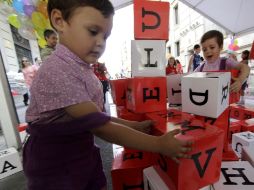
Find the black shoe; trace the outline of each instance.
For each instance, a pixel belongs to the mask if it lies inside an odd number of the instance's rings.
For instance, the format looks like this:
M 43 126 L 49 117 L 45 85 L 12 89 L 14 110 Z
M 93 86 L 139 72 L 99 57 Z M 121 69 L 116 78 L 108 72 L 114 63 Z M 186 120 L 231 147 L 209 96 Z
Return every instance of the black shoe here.
M 25 106 L 26 106 L 30 105 L 26 102 L 24 102 Z

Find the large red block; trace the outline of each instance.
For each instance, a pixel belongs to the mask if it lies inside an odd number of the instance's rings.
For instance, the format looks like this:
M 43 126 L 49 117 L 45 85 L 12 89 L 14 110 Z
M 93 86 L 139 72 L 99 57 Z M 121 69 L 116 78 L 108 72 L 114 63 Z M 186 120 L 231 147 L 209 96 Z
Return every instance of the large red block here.
M 254 109 L 248 108 L 245 107 L 240 105 L 235 104 L 231 104 L 233 105 L 230 105 L 230 111 L 231 109 L 230 117 L 236 119 L 240 120 L 244 120 L 254 118 Z
M 167 157 L 159 155 L 157 161 L 161 168 L 163 170 L 167 173 L 174 182 L 178 190 L 196 190 L 198 189 L 214 183 L 214 182 L 218 181 L 220 174 L 220 168 L 222 159 L 224 131 L 220 129 L 215 126 L 211 126 L 210 124 L 205 124 L 201 121 L 197 120 L 193 120 L 188 124 L 181 125 L 182 134 L 175 136 L 179 139 L 184 140 L 191 140 L 194 142 L 193 149 L 190 153 L 191 157 L 190 159 L 180 159 L 180 164 L 175 163 L 174 161 Z
M 126 104 L 126 92 L 128 83 L 128 79 L 118 79 L 116 80 L 110 80 L 111 93 L 114 104 L 116 104 L 118 106 L 125 106 Z
M 213 118 L 201 116 L 194 116 L 198 119 L 206 123 L 208 123 L 217 127 L 223 130 L 224 132 L 224 151 L 227 151 L 228 149 L 228 142 L 229 128 L 230 120 L 229 122 L 230 116 L 230 109 L 228 108 L 217 118 Z
M 135 113 L 143 113 L 161 111 L 166 110 L 166 77 L 137 77 L 129 79 L 128 83 L 127 94 L 126 92 L 127 98 L 127 105 L 126 103 L 127 108 Z
M 143 190 L 144 188 L 143 175 L 143 169 L 144 169 L 151 166 L 155 164 L 155 157 L 153 153 L 145 152 L 142 151 L 125 149 L 122 153 L 118 154 L 114 159 L 112 166 L 111 174 L 112 178 L 112 182 L 113 190 L 129 190 L 127 189 Z
M 117 106 L 116 111 L 117 109 L 117 116 L 120 118 L 132 121 L 144 121 L 146 119 L 145 114 L 141 113 L 134 113 L 130 111 L 123 106 Z
M 230 122 L 229 130 L 228 139 L 229 143 L 233 142 L 232 141 L 232 136 L 234 133 L 238 133 L 241 132 L 241 128 L 240 121 L 235 121 L 237 122 Z
M 190 114 L 186 113 L 176 109 L 168 109 L 170 110 L 160 112 L 146 113 L 146 119 L 153 120 L 155 124 L 154 125 L 151 133 L 154 135 L 161 135 L 166 133 L 176 128 L 179 128 L 179 125 L 194 118 L 194 116 Z
M 169 3 L 167 2 L 160 2 L 144 0 L 134 0 L 134 33 L 135 39 L 161 39 L 168 40 L 169 34 Z
M 247 131 L 254 132 L 254 118 L 250 119 L 249 119 L 242 121 L 239 122 L 242 127 L 241 126 L 241 131 Z

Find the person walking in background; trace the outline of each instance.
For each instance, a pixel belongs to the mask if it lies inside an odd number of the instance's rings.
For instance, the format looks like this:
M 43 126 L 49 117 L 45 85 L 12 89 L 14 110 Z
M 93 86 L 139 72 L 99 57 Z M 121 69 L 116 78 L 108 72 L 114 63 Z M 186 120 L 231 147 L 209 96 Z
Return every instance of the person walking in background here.
M 105 105 L 106 99 L 106 92 L 108 91 L 109 87 L 109 82 L 106 76 L 107 72 L 107 67 L 106 69 L 105 63 L 103 63 L 97 62 L 93 64 L 94 72 L 95 74 L 101 82 L 103 87 L 104 103 Z
M 177 74 L 176 67 L 176 62 L 174 57 L 170 57 L 168 60 L 168 62 L 166 68 L 166 75 L 175 74 Z
M 38 69 L 39 68 L 35 65 L 32 65 L 31 62 L 29 62 L 28 58 L 24 57 L 21 60 L 22 74 L 23 72 L 25 82 L 28 89 L 28 93 L 24 94 L 23 96 L 24 100 L 23 101 L 26 106 L 28 105 L 29 96 L 30 92 L 29 91 L 34 78 L 36 73 Z
M 47 44 L 45 48 L 42 49 L 41 52 L 40 51 L 42 61 L 43 61 L 48 58 L 48 56 L 52 54 L 52 53 L 55 49 L 56 45 L 58 41 L 58 39 L 57 35 L 55 31 L 50 29 L 46 29 L 44 32 L 44 37 L 46 41 Z
M 27 131 L 30 135 L 23 148 L 23 167 L 29 190 L 47 190 L 51 189 L 72 190 L 106 190 L 106 178 L 104 173 L 99 149 L 94 142 L 94 135 L 112 143 L 135 149 L 159 153 L 170 157 L 174 160 L 179 162 L 178 158 L 190 158 L 190 153 L 192 142 L 175 138 L 181 131 L 177 129 L 160 136 L 153 136 L 148 134 L 152 121 L 130 121 L 119 118 L 112 117 L 102 112 L 103 106 L 103 92 L 101 83 L 94 73 L 91 64 L 96 63 L 105 50 L 107 40 L 111 32 L 113 24 L 114 7 L 109 0 L 48 0 L 48 13 L 52 27 L 59 33 L 59 42 L 54 53 L 45 61 L 38 71 L 31 87 L 31 100 L 26 113 L 26 121 L 29 125 Z
M 244 98 L 245 94 L 245 91 L 248 86 L 247 80 L 248 78 L 248 76 L 243 84 L 242 83 L 241 92 L 240 90 L 241 94 L 239 104 L 244 105 L 245 103 L 245 96 Z M 246 50 L 244 50 L 241 55 L 242 60 L 241 63 L 242 64 L 248 65 L 249 59 L 249 57 L 250 51 Z
M 201 61 L 201 56 L 199 55 L 201 50 L 200 46 L 201 45 L 197 44 L 195 45 L 194 46 L 194 51 L 193 55 L 191 55 L 189 62 L 188 68 L 188 72 L 192 72 L 193 71 L 200 65 Z

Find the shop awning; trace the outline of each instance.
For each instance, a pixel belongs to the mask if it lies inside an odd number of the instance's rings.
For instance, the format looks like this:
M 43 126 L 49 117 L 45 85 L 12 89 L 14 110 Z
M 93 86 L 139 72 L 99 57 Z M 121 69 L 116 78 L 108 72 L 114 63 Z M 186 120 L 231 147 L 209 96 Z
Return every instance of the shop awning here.
M 254 0 L 178 0 L 180 1 L 196 11 L 224 29 L 234 35 L 238 36 L 252 32 L 254 32 Z

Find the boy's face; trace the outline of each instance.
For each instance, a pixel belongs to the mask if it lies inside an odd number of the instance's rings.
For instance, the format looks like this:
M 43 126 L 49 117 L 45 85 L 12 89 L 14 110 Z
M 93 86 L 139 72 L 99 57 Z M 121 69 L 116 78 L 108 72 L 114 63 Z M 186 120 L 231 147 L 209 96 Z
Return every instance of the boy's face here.
M 113 23 L 113 15 L 106 18 L 102 15 L 100 11 L 92 7 L 78 7 L 74 12 L 71 18 L 67 22 L 63 20 L 63 25 L 60 29 L 59 34 L 60 42 L 69 48 L 73 52 L 81 58 L 84 62 L 89 63 L 95 63 L 98 59 L 103 53 L 105 49 L 106 41 L 109 36 L 110 35 Z
M 220 57 L 220 53 L 222 49 L 222 47 L 219 47 L 218 43 L 217 42 L 216 38 L 212 38 L 208 39 L 201 44 L 202 49 L 204 57 L 207 61 L 209 63 L 213 63 Z
M 58 39 L 57 35 L 56 34 L 52 34 L 48 37 L 46 37 L 47 45 L 54 48 L 56 46 Z

